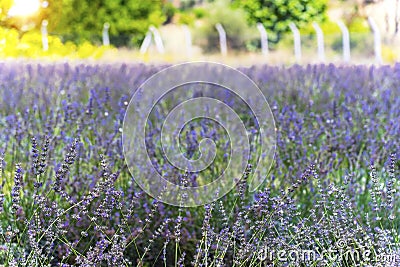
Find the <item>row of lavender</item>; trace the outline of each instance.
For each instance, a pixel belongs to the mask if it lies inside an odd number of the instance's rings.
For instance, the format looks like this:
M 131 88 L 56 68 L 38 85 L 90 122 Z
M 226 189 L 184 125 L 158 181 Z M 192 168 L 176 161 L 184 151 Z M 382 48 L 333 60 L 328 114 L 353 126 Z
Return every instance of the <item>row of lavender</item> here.
M 0 262 L 10 266 L 45 266 L 55 265 L 102 266 L 130 265 L 148 266 L 164 264 L 168 266 L 257 266 L 261 263 L 289 266 L 290 257 L 279 258 L 276 252 L 313 251 L 321 256 L 330 249 L 343 252 L 350 251 L 359 253 L 358 264 L 375 266 L 383 254 L 393 256 L 392 265 L 399 266 L 399 188 L 400 108 L 400 65 L 382 67 L 318 65 L 283 67 L 256 67 L 241 69 L 259 85 L 269 102 L 276 120 L 277 136 L 277 152 L 270 176 L 256 195 L 246 192 L 246 180 L 238 184 L 236 189 L 217 202 L 198 208 L 175 208 L 153 200 L 136 185 L 126 167 L 122 151 L 121 136 L 124 114 L 134 89 L 164 66 L 130 65 L 41 64 L 1 63 L 0 68 L 0 106 L 1 208 Z M 297 258 L 305 267 L 313 263 L 325 266 L 356 266 L 352 259 L 340 257 L 313 257 Z M 184 173 L 176 177 L 182 183 L 196 183 L 196 175 Z M 223 159 L 217 159 L 216 165 L 225 165 Z M 184 140 L 189 143 L 193 141 L 190 137 Z M 215 126 L 202 124 L 203 128 Z

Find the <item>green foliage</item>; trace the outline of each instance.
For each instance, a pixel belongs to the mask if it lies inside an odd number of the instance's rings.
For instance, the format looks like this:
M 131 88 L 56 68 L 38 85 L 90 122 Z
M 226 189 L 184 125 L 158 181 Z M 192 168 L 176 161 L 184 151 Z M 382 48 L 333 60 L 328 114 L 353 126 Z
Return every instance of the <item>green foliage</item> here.
M 163 13 L 166 17 L 166 19 L 164 23 L 166 24 L 171 22 L 177 10 L 176 9 L 172 3 L 168 2 L 163 5 L 162 10 Z
M 371 31 L 366 19 L 361 17 L 354 17 L 351 21 L 348 26 L 350 32 L 357 33 L 370 33 Z
M 199 7 L 195 8 L 194 7 L 192 11 L 196 18 L 200 19 L 205 17 L 207 14 L 207 13 L 206 9 Z
M 325 36 L 333 34 L 341 34 L 341 31 L 338 25 L 334 22 L 328 19 L 325 20 L 319 23 L 319 25 Z M 312 25 L 312 23 L 308 23 L 308 24 L 299 29 L 301 35 L 315 35 L 316 33 L 314 28 Z
M 177 14 L 177 22 L 180 24 L 193 25 L 196 20 L 200 20 L 206 18 L 209 13 L 204 7 L 196 7 L 194 8 L 189 10 L 183 9 Z
M 195 6 L 196 2 L 195 0 L 181 0 L 180 7 L 180 9 L 185 10 L 187 10 L 193 8 Z
M 318 21 L 317 22 L 325 20 L 327 5 L 327 0 L 235 0 L 234 2 L 236 6 L 244 9 L 247 14 L 247 19 L 253 25 L 259 22 L 263 24 L 267 30 L 269 35 L 269 41 L 275 43 L 279 41 L 284 33 L 289 31 L 289 26 L 290 22 L 295 23 L 300 28 L 313 21 Z
M 195 34 L 196 43 L 199 43 L 205 52 L 214 52 L 219 50 L 219 37 L 218 32 L 215 27 L 216 23 L 221 23 L 225 30 L 227 35 L 227 43 L 230 48 L 239 50 L 246 48 L 247 44 L 246 42 L 250 42 L 252 38 L 258 38 L 258 36 L 256 28 L 250 28 L 247 23 L 244 11 L 240 9 L 234 9 L 227 0 L 220 0 L 208 5 L 209 13 L 204 18 L 202 25 L 196 35 Z
M 182 12 L 178 14 L 178 17 L 177 21 L 179 24 L 192 25 L 194 24 L 195 18 L 193 14 L 191 13 L 186 12 Z
M 42 37 L 40 32 L 35 30 L 27 32 L 20 37 L 19 30 L 0 27 L 0 58 L 17 57 L 38 58 L 59 59 L 65 57 L 78 59 L 87 58 L 98 58 L 102 56 L 105 51 L 113 49 L 109 47 L 98 47 L 94 46 L 88 42 L 84 42 L 80 45 L 76 45 L 71 42 L 62 43 L 60 38 L 53 36 L 48 36 L 49 51 L 43 51 L 42 46 Z
M 131 0 L 63 0 L 63 7 L 60 14 L 53 14 L 51 18 L 57 19 L 53 16 L 61 16 L 54 30 L 64 36 L 66 40 L 70 40 L 79 43 L 89 40 L 92 42 L 100 42 L 104 22 L 110 23 L 110 37 L 112 44 L 119 46 L 138 45 L 143 39 L 150 25 L 159 26 L 166 20 L 166 16 L 162 13 L 162 0 L 143 1 Z M 54 20 L 50 19 L 50 24 Z

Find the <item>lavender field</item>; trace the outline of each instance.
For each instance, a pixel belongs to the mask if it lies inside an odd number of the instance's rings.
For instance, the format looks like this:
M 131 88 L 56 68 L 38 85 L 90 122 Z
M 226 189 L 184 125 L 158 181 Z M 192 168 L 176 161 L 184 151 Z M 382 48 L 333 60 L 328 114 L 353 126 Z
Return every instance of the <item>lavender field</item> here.
M 258 66 L 239 69 L 257 84 L 268 101 L 275 120 L 276 134 L 275 160 L 264 182 L 255 193 L 249 192 L 247 180 L 257 175 L 252 164 L 248 165 L 243 177 L 231 192 L 217 200 L 199 207 L 175 207 L 152 198 L 136 184 L 135 176 L 148 176 L 144 167 L 132 175 L 125 162 L 122 139 L 124 117 L 133 93 L 145 80 L 166 66 L 137 64 L 99 64 L 59 63 L 0 63 L 0 247 L 0 266 L 272 266 L 400 266 L 400 63 L 393 66 L 374 66 L 296 65 L 289 67 Z M 199 140 L 206 137 L 214 139 L 219 149 L 228 142 L 223 130 L 212 123 L 199 120 L 183 133 L 181 139 L 188 157 L 197 157 Z M 154 124 L 147 140 L 158 166 L 175 182 L 186 186 L 208 182 L 199 180 L 197 173 L 174 171 L 162 157 L 157 148 L 159 129 Z M 223 169 L 226 163 L 224 151 L 217 153 L 213 166 L 217 170 Z M 239 116 L 247 126 L 254 127 L 251 117 L 240 107 Z M 250 131 L 253 149 L 257 151 L 257 131 Z

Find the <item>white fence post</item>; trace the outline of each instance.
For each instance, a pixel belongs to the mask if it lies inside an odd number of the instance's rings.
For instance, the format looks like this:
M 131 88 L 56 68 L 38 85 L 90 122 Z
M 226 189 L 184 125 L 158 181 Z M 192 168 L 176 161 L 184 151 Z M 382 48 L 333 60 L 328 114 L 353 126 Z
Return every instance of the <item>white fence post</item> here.
M 219 34 L 219 38 L 221 54 L 224 56 L 227 55 L 227 48 L 226 33 L 223 27 L 220 23 L 217 23 L 215 26 Z
M 110 24 L 106 22 L 105 24 L 104 22 L 102 36 L 103 41 L 103 45 L 105 46 L 109 46 L 110 45 L 109 34 L 108 32 L 110 27 Z
M 187 56 L 190 58 L 192 55 L 192 38 L 190 30 L 188 26 L 186 25 L 182 25 L 183 31 L 184 31 L 186 46 Z
M 268 36 L 264 26 L 262 23 L 257 23 L 257 29 L 259 30 L 260 34 L 261 44 L 262 54 L 264 55 L 268 55 L 269 51 L 268 42 Z
M 42 45 L 43 51 L 48 51 L 49 47 L 48 42 L 48 34 L 47 30 L 48 22 L 47 20 L 43 20 L 41 24 L 41 29 L 42 41 Z
M 294 40 L 294 50 L 296 61 L 299 62 L 301 61 L 301 44 L 300 33 L 298 29 L 294 23 L 293 22 L 289 24 L 289 26 L 293 34 Z
M 144 39 L 140 48 L 140 53 L 142 54 L 146 53 L 151 44 L 153 36 L 154 36 L 155 46 L 156 44 L 157 50 L 158 52 L 162 54 L 165 53 L 164 45 L 163 44 L 160 33 L 159 32 L 154 26 L 150 26 L 148 31 Z
M 324 41 L 323 31 L 322 30 L 318 24 L 319 23 L 313 22 L 313 24 L 312 25 L 316 32 L 317 37 L 318 55 L 319 60 L 323 62 L 324 61 L 325 61 Z
M 374 46 L 375 58 L 378 64 L 380 64 L 382 63 L 381 50 L 381 37 L 379 29 L 375 21 L 370 17 L 368 17 L 368 22 L 373 32 L 374 36 Z
M 145 38 L 144 39 L 140 48 L 140 52 L 141 54 L 145 54 L 146 53 L 148 49 L 151 44 L 152 38 L 152 34 L 149 30 L 146 34 Z
M 150 26 L 149 29 L 153 34 L 155 43 L 158 51 L 159 53 L 164 54 L 165 52 L 165 51 L 161 36 L 158 30 L 154 26 Z
M 340 29 L 342 33 L 342 44 L 343 56 L 343 60 L 346 62 L 350 62 L 350 35 L 347 27 L 342 21 L 338 21 L 336 22 Z

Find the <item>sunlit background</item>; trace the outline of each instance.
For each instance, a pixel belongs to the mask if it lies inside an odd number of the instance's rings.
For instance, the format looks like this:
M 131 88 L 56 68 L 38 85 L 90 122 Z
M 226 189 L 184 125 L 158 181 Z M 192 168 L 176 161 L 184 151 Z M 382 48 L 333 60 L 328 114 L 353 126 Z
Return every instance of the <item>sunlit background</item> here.
M 41 2 L 38 0 L 15 0 L 8 12 L 9 17 L 20 17 L 31 16 L 38 12 L 41 6 Z M 48 2 L 43 2 L 43 7 L 45 7 L 47 3 Z

